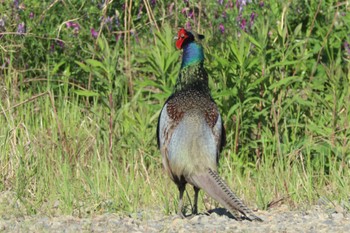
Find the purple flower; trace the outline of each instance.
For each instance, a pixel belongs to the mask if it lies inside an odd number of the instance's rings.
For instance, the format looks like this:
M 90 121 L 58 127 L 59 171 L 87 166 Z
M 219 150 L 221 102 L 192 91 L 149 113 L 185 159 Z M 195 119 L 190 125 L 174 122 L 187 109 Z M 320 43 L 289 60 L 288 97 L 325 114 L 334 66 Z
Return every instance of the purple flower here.
M 246 26 L 246 20 L 243 18 L 240 23 L 240 28 L 243 30 L 245 30 Z
M 189 11 L 188 18 L 193 19 L 194 13 L 192 9 Z
M 350 45 L 346 40 L 343 45 L 345 50 L 345 53 L 349 59 L 350 57 Z
M 250 27 L 252 27 L 253 26 L 256 15 L 255 12 L 252 12 L 250 16 Z
M 5 28 L 5 22 L 4 18 L 0 18 L 0 29 L 3 29 Z M 1 35 L 0 33 L 0 40 L 3 36 L 2 33 Z M 1 33 L 1 30 L 0 31 Z
M 223 0 L 218 0 L 219 5 L 222 5 L 223 4 Z
M 103 21 L 105 25 L 107 25 L 108 28 L 111 32 L 112 28 L 112 18 L 108 16 L 106 18 L 105 17 Z
M 90 29 L 91 35 L 95 40 L 98 36 L 98 32 L 93 28 Z
M 29 17 L 31 19 L 35 18 L 34 17 L 34 13 L 32 12 L 30 12 Z
M 141 16 L 143 8 L 143 4 L 141 4 L 138 11 L 137 19 L 141 18 Z
M 68 21 L 70 22 L 66 22 L 66 27 L 68 28 L 72 27 L 72 23 L 74 22 Z
M 72 28 L 73 30 L 73 34 L 76 35 L 79 33 L 80 29 L 80 25 L 77 23 L 70 21 L 68 22 L 66 22 L 66 27 L 68 28 Z
M 64 47 L 64 42 L 61 40 L 56 39 L 56 45 L 57 43 L 62 50 Z
M 230 0 L 230 2 L 229 0 L 225 6 L 226 10 L 228 8 L 231 8 L 232 10 L 233 6 L 233 2 Z
M 254 22 L 255 16 L 256 16 L 255 12 L 252 12 L 250 17 L 250 21 L 253 22 Z
M 107 24 L 111 24 L 112 22 L 112 18 L 108 16 L 105 18 L 104 19 L 104 23 Z
M 187 21 L 186 25 L 185 23 L 185 28 L 188 30 L 192 30 L 191 24 L 190 21 Z
M 24 34 L 26 31 L 24 22 L 23 22 L 19 24 L 18 25 L 17 33 L 22 34 Z
M 70 21 L 68 22 L 66 22 L 66 27 L 68 28 L 72 28 L 76 30 L 80 30 L 80 25 L 77 23 Z
M 119 12 L 116 11 L 115 16 L 115 24 L 118 29 L 120 25 L 119 15 Z
M 115 34 L 116 43 L 117 42 L 118 42 L 121 36 L 121 34 Z
M 264 1 L 260 1 L 259 4 L 260 7 L 264 7 Z
M 169 9 L 169 14 L 172 14 L 175 3 L 174 2 L 170 4 Z
M 120 22 L 118 18 L 115 19 L 115 24 L 118 29 L 120 25 Z
M 13 1 L 15 8 L 19 8 L 19 0 L 15 0 Z
M 156 4 L 156 0 L 151 0 L 150 3 L 150 4 L 152 7 L 153 8 Z
M 244 6 L 246 6 L 246 0 L 236 0 L 236 6 L 239 11 L 239 14 L 241 14 L 243 10 Z
M 225 28 L 223 24 L 221 23 L 220 22 L 219 29 L 220 30 L 223 35 L 225 31 Z
M 225 10 L 222 14 L 222 16 L 225 20 L 227 18 L 227 14 Z
M 52 53 L 54 52 L 56 47 L 55 44 L 56 44 L 60 47 L 58 48 L 64 49 L 64 43 L 63 41 L 59 39 L 55 39 L 54 42 L 52 42 L 50 46 L 50 50 L 48 50 Z
M 189 8 L 189 0 L 184 0 L 184 2 L 187 8 L 188 6 Z
M 193 10 L 188 8 L 189 7 L 184 7 L 181 11 L 181 12 L 185 17 L 189 18 L 193 18 L 194 14 Z

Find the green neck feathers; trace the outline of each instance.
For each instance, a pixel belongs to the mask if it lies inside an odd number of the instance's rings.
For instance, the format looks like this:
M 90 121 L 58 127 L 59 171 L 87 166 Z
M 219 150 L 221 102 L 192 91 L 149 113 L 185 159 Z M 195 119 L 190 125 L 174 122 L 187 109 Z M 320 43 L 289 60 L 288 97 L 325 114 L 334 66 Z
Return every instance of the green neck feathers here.
M 190 88 L 198 89 L 202 89 L 204 91 L 209 91 L 208 84 L 208 79 L 207 74 L 203 66 L 204 59 L 204 55 L 202 46 L 195 42 L 191 42 L 183 47 L 183 54 L 181 67 L 178 79 L 175 87 L 175 91 L 179 91 Z

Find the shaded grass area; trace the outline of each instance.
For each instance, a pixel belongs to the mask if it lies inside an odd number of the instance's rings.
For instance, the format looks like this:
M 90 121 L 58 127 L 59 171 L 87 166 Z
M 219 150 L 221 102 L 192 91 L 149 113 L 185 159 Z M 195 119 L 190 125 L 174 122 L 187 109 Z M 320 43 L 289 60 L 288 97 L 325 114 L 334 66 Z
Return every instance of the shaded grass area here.
M 224 119 L 228 141 L 220 160 L 220 172 L 228 183 L 249 206 L 267 209 L 284 202 L 292 208 L 303 208 L 307 205 L 316 203 L 321 196 L 336 202 L 348 202 L 350 189 L 349 154 L 349 110 L 350 92 L 349 53 L 347 46 L 349 27 L 348 6 L 339 2 L 320 3 L 314 0 L 307 4 L 300 0 L 292 6 L 274 1 L 262 7 L 256 3 L 249 3 L 241 14 L 239 9 L 211 4 L 213 10 L 199 11 L 195 4 L 178 3 L 178 9 L 165 20 L 163 16 L 172 2 L 168 1 L 162 5 L 148 6 L 138 19 L 140 5 L 136 3 L 122 13 L 120 3 L 107 3 L 105 8 L 79 8 L 78 3 L 70 2 L 71 6 L 56 4 L 44 7 L 43 15 L 50 18 L 35 29 L 34 25 L 40 21 L 39 17 L 27 23 L 28 34 L 5 34 L 16 30 L 16 21 L 6 25 L 7 32 L 3 33 L 0 78 L 0 191 L 11 190 L 24 205 L 28 214 L 42 213 L 51 214 L 56 212 L 81 216 L 106 212 L 135 212 L 141 209 L 155 208 L 168 214 L 176 211 L 178 191 L 162 169 L 161 158 L 156 146 L 156 133 L 157 117 L 164 102 L 171 92 L 177 76 L 180 52 L 175 50 L 173 38 L 177 25 L 185 25 L 188 19 L 193 28 L 206 35 L 205 55 L 213 97 L 218 104 Z M 115 9 L 120 9 L 119 19 L 125 25 L 110 29 L 108 23 L 89 21 L 91 25 L 83 25 L 84 20 L 112 15 Z M 69 34 L 76 29 L 59 27 L 69 20 L 72 13 L 82 17 L 78 34 Z M 236 17 L 248 18 L 254 11 L 257 16 L 251 27 L 242 29 L 242 20 L 237 25 Z M 218 206 L 213 200 L 202 194 L 200 200 L 200 211 Z M 17 12 L 20 18 L 31 10 L 40 10 L 39 5 L 21 12 L 15 6 L 3 4 L 4 10 Z M 203 18 L 189 18 L 180 14 L 180 8 L 192 9 Z M 223 9 L 231 20 L 221 21 L 215 16 L 215 9 L 222 13 Z M 100 27 L 98 39 L 91 37 L 89 27 Z M 303 10 L 301 16 L 293 16 L 293 9 Z M 219 29 L 220 24 L 226 26 L 223 34 Z M 60 48 L 59 40 L 65 41 L 65 47 Z M 50 38 L 55 38 L 53 52 Z M 215 18 L 210 26 L 207 18 Z M 49 37 L 41 36 L 47 30 Z M 50 11 L 63 14 L 46 14 Z M 151 11 L 159 21 L 154 20 Z M 188 188 L 191 198 L 193 192 Z

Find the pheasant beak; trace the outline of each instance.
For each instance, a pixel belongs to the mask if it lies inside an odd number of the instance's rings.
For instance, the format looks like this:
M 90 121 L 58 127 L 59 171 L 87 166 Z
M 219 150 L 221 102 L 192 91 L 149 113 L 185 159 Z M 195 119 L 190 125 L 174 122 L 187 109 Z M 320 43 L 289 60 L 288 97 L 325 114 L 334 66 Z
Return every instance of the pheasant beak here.
M 174 38 L 174 40 L 178 40 L 178 36 L 176 36 L 178 35 L 174 36 L 173 40 Z

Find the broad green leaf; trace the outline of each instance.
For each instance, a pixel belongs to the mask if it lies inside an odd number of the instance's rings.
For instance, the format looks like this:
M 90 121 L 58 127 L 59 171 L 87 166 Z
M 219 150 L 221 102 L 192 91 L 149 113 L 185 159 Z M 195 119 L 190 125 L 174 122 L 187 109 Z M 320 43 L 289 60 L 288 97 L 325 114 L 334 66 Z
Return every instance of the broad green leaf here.
M 65 65 L 65 61 L 62 61 L 56 64 L 55 65 L 53 69 L 51 71 L 51 75 L 55 75 L 59 69 L 64 63 Z
M 77 61 L 74 62 L 79 65 L 85 72 L 90 72 L 91 70 L 91 68 L 85 64 L 81 62 Z
M 271 90 L 275 88 L 278 88 L 283 85 L 287 85 L 285 86 L 292 84 L 290 83 L 298 82 L 302 81 L 302 78 L 300 77 L 295 76 L 291 76 L 291 77 L 284 78 L 281 80 L 272 84 L 269 88 Z
M 85 60 L 86 62 L 87 63 L 93 67 L 97 67 L 101 68 L 105 71 L 107 71 L 106 68 L 103 63 L 94 59 L 87 59 Z

